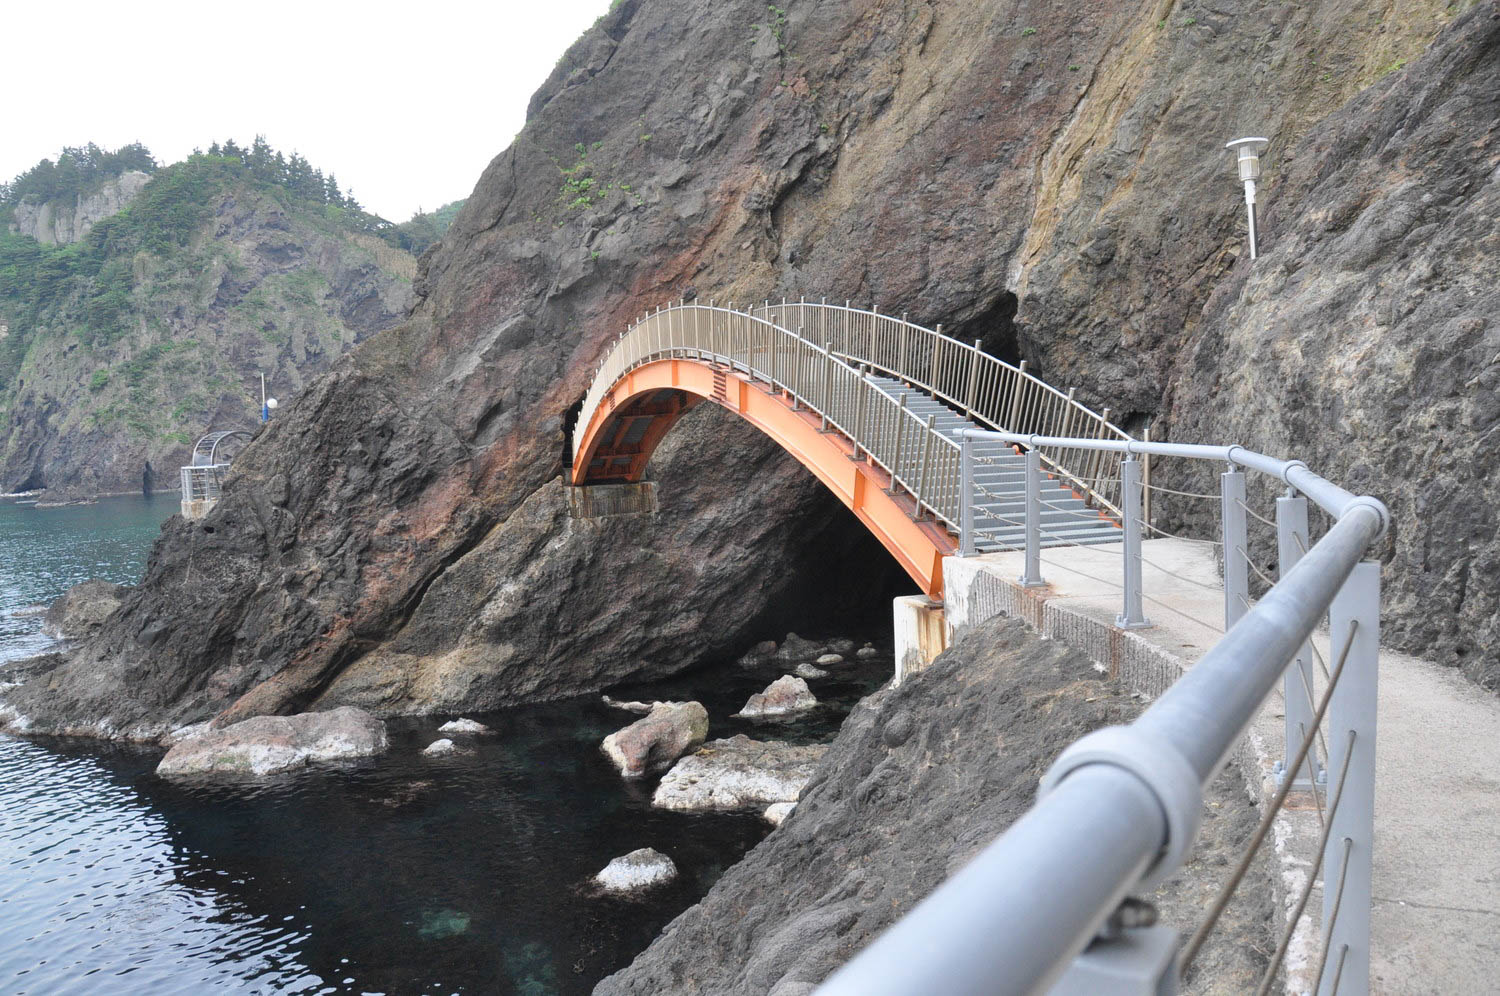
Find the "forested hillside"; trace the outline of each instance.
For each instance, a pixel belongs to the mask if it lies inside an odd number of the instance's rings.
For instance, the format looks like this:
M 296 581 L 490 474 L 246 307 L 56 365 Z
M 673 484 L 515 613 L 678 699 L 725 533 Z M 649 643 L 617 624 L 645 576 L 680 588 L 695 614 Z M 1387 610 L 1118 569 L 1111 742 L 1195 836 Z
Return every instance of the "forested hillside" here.
M 259 375 L 264 373 L 274 393 L 289 396 L 359 339 L 398 320 L 406 312 L 416 261 L 398 246 L 415 242 L 397 226 L 363 210 L 352 194 L 296 153 L 287 157 L 258 137 L 247 149 L 226 141 L 170 166 L 159 166 L 140 144 L 109 152 L 92 145 L 64 150 L 0 189 L 0 490 L 43 489 L 82 494 L 169 486 L 196 436 L 212 427 L 250 427 L 259 408 Z M 418 217 L 423 249 L 439 236 L 431 216 Z

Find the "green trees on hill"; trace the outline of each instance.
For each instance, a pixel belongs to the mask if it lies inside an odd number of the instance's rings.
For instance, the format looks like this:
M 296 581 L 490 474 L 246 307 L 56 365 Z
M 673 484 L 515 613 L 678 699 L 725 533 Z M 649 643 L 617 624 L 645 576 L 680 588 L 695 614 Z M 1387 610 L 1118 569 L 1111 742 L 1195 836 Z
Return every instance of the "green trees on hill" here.
M 0 183 L 0 205 L 10 206 L 24 199 L 40 202 L 59 199 L 70 199 L 89 192 L 103 181 L 133 170 L 149 173 L 155 171 L 157 165 L 149 150 L 139 143 L 133 143 L 114 151 L 103 150 L 92 142 L 84 147 L 65 147 L 55 161 L 45 159 L 9 183 Z

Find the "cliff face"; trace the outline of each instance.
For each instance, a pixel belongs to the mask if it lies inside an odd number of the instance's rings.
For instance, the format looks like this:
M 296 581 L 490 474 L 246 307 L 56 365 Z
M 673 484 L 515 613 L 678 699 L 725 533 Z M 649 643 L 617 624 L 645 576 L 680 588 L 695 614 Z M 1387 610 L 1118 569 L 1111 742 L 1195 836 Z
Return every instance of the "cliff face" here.
M 43 244 L 70 244 L 82 240 L 99 220 L 112 216 L 127 206 L 151 179 L 148 173 L 132 170 L 102 183 L 97 190 L 74 197 L 68 202 L 47 201 L 40 204 L 25 202 L 15 205 L 14 222 L 18 232 Z
M 1496 147 L 1479 121 L 1500 25 L 1493 1 L 1452 14 L 1435 4 L 1107 4 L 1055 6 L 858 0 L 788 5 L 784 17 L 758 3 L 624 0 L 576 44 L 535 97 L 527 128 L 488 168 L 440 246 L 423 257 L 411 320 L 364 343 L 301 396 L 239 460 L 229 495 L 206 523 L 169 525 L 139 590 L 102 635 L 47 681 L 10 694 L 41 725 L 140 730 L 235 704 L 234 715 L 347 701 L 408 711 L 438 701 L 391 674 L 480 673 L 486 704 L 592 687 L 651 658 L 664 668 L 701 660 L 701 628 L 737 636 L 783 592 L 763 579 L 794 569 L 832 585 L 838 573 L 806 553 L 829 524 L 801 474 L 747 431 L 705 431 L 684 474 L 665 455 L 654 469 L 677 517 L 715 523 L 711 536 L 679 520 L 645 531 L 607 526 L 582 538 L 542 488 L 561 468 L 569 410 L 584 394 L 592 364 L 631 317 L 677 296 L 745 300 L 804 293 L 871 302 L 1030 360 L 1048 377 L 1137 427 L 1154 416 L 1158 436 L 1234 442 L 1277 453 L 1328 432 L 1326 417 L 1263 385 L 1252 403 L 1277 415 L 1206 416 L 1198 406 L 1226 404 L 1220 382 L 1259 370 L 1282 347 L 1261 337 L 1254 364 L 1215 345 L 1261 327 L 1235 296 L 1256 291 L 1242 254 L 1242 202 L 1223 140 L 1245 132 L 1270 133 L 1264 264 L 1256 281 L 1311 266 L 1330 277 L 1303 285 L 1321 324 L 1286 327 L 1322 343 L 1312 379 L 1348 369 L 1369 346 L 1338 303 L 1370 277 L 1317 259 L 1324 247 L 1291 234 L 1328 210 L 1313 180 L 1341 169 L 1369 170 L 1377 191 L 1420 186 L 1453 158 L 1475 179 L 1443 196 L 1467 205 Z M 523 598 L 545 606 L 566 596 L 568 620 L 600 620 L 620 610 L 611 584 L 574 585 L 583 568 L 622 584 L 647 555 L 674 567 L 660 578 L 682 597 L 653 600 L 566 669 L 526 639 L 478 665 L 514 628 L 456 625 L 471 613 L 512 621 Z M 1428 518 L 1435 533 L 1469 526 L 1405 500 L 1460 489 L 1465 468 L 1424 459 L 1397 488 L 1339 456 L 1319 469 L 1390 498 L 1399 519 Z M 1410 387 L 1369 379 L 1358 446 L 1377 453 L 1400 437 L 1391 402 Z M 1386 582 L 1405 621 L 1387 629 L 1421 652 L 1419 576 L 1400 554 Z M 1389 282 L 1413 273 L 1424 228 L 1392 230 Z M 1485 656 L 1468 607 L 1434 614 L 1472 658 Z M 1444 297 L 1459 320 L 1490 324 L 1482 301 L 1456 289 Z M 1424 321 L 1393 333 L 1438 352 L 1445 335 Z M 1481 286 L 1495 284 L 1493 255 L 1467 253 L 1462 263 Z M 1416 140 L 1426 151 L 1392 171 L 1379 149 Z M 1430 544 L 1426 570 L 1439 578 L 1455 568 L 1454 548 Z M 1472 110 L 1431 118 L 1437 93 L 1465 94 Z M 1454 421 L 1450 437 L 1477 443 L 1485 429 Z M 1370 201 L 1357 200 L 1339 216 L 1352 225 Z M 1402 132 L 1406 118 L 1432 120 L 1426 133 Z M 703 598 L 721 609 L 689 626 Z M 1372 128 L 1371 143 L 1328 141 Z
M 291 396 L 362 338 L 397 321 L 409 307 L 415 261 L 371 236 L 348 232 L 321 212 L 254 183 L 228 182 L 164 203 L 147 203 L 150 188 L 128 208 L 136 215 L 191 211 L 203 217 L 183 242 L 155 252 L 114 250 L 112 233 L 77 248 L 106 258 L 93 280 L 57 281 L 30 321 L 11 320 L 10 334 L 26 340 L 12 377 L 0 386 L 0 491 L 45 487 L 55 492 L 87 494 L 177 487 L 176 468 L 187 462 L 193 442 L 209 428 L 247 428 L 259 422 L 259 372 L 265 372 L 271 395 Z M 146 174 L 128 174 L 78 201 L 76 238 L 104 217 L 85 213 L 86 206 L 109 201 L 106 192 L 143 188 Z M 61 220 L 47 227 L 50 208 L 17 204 L 17 224 L 29 236 L 62 233 Z M 98 285 L 113 278 L 122 288 L 116 299 L 97 293 Z

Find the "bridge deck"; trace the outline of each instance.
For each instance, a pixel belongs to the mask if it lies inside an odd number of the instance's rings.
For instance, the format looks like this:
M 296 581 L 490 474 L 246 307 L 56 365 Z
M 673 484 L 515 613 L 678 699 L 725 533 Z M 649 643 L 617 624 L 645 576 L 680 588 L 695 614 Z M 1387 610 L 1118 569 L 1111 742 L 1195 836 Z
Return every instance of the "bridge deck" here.
M 1494 993 L 1500 973 L 1500 700 L 1467 681 L 1453 669 L 1393 651 L 1381 651 L 1379 680 L 1371 988 L 1375 993 Z M 1223 592 L 1211 547 L 1189 541 L 1162 539 L 1144 542 L 1144 590 L 1159 601 L 1146 601 L 1146 612 L 1156 626 L 1135 633 L 1192 664 L 1219 638 Z M 1047 550 L 1043 565 L 1048 599 L 1110 626 L 1119 610 L 1120 544 Z M 1280 744 L 1284 707 L 1278 690 L 1266 703 L 1252 730 L 1267 744 Z M 977 558 L 1007 581 L 1020 574 L 1023 554 L 1006 551 Z M 1294 854 L 1282 853 L 1285 871 L 1306 867 Z M 1331 655 L 1326 630 L 1314 637 L 1326 659 Z M 1321 908 L 1322 896 L 1316 889 L 1308 908 L 1314 915 Z

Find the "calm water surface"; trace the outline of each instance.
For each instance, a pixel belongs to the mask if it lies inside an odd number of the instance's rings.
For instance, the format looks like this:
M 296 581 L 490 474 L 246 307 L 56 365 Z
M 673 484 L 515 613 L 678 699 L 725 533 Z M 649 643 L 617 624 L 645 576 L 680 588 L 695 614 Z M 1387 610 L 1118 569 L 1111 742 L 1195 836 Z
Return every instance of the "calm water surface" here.
M 154 777 L 161 751 L 76 740 L 0 738 L 0 994 L 261 992 L 352 993 L 583 993 L 645 948 L 664 924 L 696 899 L 769 828 L 754 814 L 686 815 L 650 809 L 653 782 L 630 784 L 618 779 L 599 751 L 599 740 L 632 719 L 589 698 L 475 716 L 496 730 L 466 754 L 433 759 L 421 755 L 443 718 L 391 722 L 392 748 L 380 758 L 244 786 L 183 786 Z M 159 522 L 177 508 L 169 496 L 152 501 L 117 499 L 84 508 L 37 510 L 0 505 L 0 660 L 45 648 L 36 617 L 15 610 L 45 602 L 87 576 L 135 581 Z M 714 737 L 740 732 L 810 741 L 829 739 L 850 704 L 890 674 L 885 657 L 814 685 L 831 707 L 796 725 L 756 728 L 726 717 L 780 671 L 747 672 L 728 663 L 661 684 L 618 690 L 623 696 L 696 697 L 709 708 Z M 683 875 L 677 883 L 633 901 L 593 894 L 586 881 L 612 857 L 649 845 L 672 856 Z

